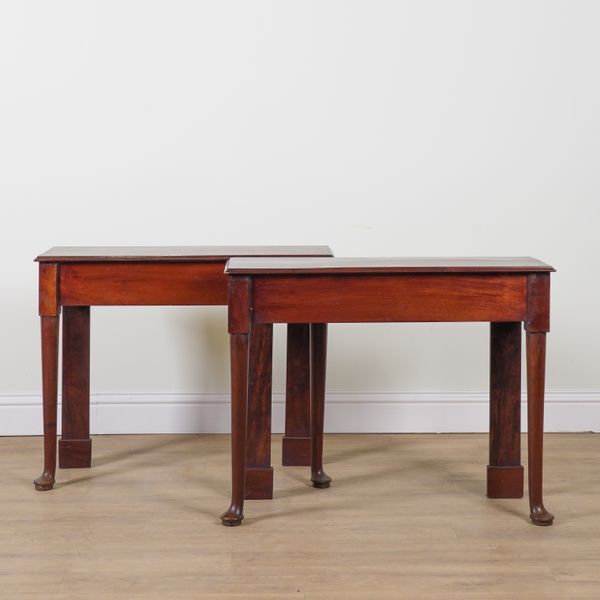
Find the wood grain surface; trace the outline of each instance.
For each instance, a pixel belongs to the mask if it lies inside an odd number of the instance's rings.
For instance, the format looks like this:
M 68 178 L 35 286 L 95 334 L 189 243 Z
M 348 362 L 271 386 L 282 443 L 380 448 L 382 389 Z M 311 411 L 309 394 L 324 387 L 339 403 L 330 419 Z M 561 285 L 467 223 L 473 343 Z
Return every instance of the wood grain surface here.
M 454 258 L 436 257 L 361 258 L 329 257 L 299 258 L 289 257 L 271 258 L 233 257 L 228 262 L 226 272 L 233 274 L 268 273 L 291 273 L 295 274 L 320 272 L 324 270 L 329 273 L 380 272 L 400 273 L 455 272 L 473 273 L 480 272 L 552 272 L 555 268 L 532 257 L 458 257 Z
M 292 245 L 278 246 L 229 245 L 225 246 L 150 246 L 146 247 L 124 246 L 110 246 L 54 247 L 34 259 L 39 262 L 98 262 L 121 261 L 174 261 L 189 260 L 193 261 L 204 260 L 226 259 L 233 256 L 331 256 L 333 251 L 327 246 L 298 246 Z

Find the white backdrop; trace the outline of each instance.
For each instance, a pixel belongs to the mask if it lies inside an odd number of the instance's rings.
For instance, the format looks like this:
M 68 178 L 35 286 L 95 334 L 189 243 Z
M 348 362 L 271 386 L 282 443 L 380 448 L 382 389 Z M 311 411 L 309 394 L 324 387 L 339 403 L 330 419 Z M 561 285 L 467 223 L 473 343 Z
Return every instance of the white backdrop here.
M 0 432 L 32 433 L 40 430 L 40 378 L 35 255 L 54 245 L 131 245 L 261 243 L 326 243 L 339 255 L 532 255 L 555 265 L 548 357 L 549 429 L 600 429 L 600 287 L 594 273 L 599 253 L 600 107 L 600 3 L 593 1 L 308 1 L 120 1 L 25 2 L 9 0 L 0 4 L 0 340 Z M 327 424 L 329 430 L 477 430 L 485 427 L 488 368 L 487 325 L 337 326 L 330 328 L 328 387 L 331 401 Z M 227 429 L 228 356 L 224 308 L 95 309 L 92 316 L 93 430 L 223 430 Z M 275 391 L 283 391 L 283 329 L 276 336 Z

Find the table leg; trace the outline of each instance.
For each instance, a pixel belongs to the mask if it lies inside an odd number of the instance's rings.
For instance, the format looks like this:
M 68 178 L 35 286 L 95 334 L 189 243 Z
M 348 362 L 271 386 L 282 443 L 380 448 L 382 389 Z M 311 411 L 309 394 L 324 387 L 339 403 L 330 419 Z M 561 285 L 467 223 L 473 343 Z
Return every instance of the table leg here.
M 499 322 L 491 323 L 490 348 L 490 431 L 489 465 L 487 467 L 487 497 L 492 498 L 521 498 L 523 494 L 523 469 L 520 456 L 521 376 L 521 322 Z
M 62 331 L 63 335 L 62 348 L 62 434 L 59 443 L 59 467 L 64 468 L 89 468 L 91 464 L 91 450 L 92 442 L 89 436 L 90 394 L 90 306 L 80 306 L 78 307 L 63 307 L 63 316 Z
M 534 524 L 545 526 L 552 525 L 555 516 L 547 511 L 543 503 L 543 432 L 544 410 L 546 332 L 526 332 L 527 372 L 528 428 L 528 478 L 530 513 L 530 518 Z
M 271 465 L 271 415 L 272 393 L 272 336 L 273 328 L 272 324 L 261 324 L 252 326 L 252 334 L 250 339 L 248 387 L 248 412 L 245 499 L 271 499 L 273 495 L 273 469 Z
M 310 378 L 311 388 L 311 482 L 315 488 L 329 488 L 332 479 L 326 474 L 323 468 L 323 441 L 324 419 L 325 391 L 327 339 L 327 324 L 321 323 L 310 324 L 310 340 L 311 374 Z
M 282 441 L 282 465 L 287 466 L 310 466 L 310 328 L 308 324 L 288 324 L 287 333 L 287 368 L 285 418 L 285 434 Z
M 44 435 L 44 467 L 42 475 L 33 482 L 37 491 L 43 491 L 52 489 L 55 481 L 56 463 L 57 407 L 58 363 L 59 349 L 58 345 L 59 335 L 59 316 L 41 316 L 42 356 L 43 419 Z
M 248 379 L 249 359 L 249 333 L 230 333 L 231 357 L 231 385 L 232 407 L 231 437 L 232 455 L 232 491 L 230 507 L 220 517 L 223 525 L 232 526 L 240 525 L 244 517 L 243 510 L 245 491 L 246 459 Z

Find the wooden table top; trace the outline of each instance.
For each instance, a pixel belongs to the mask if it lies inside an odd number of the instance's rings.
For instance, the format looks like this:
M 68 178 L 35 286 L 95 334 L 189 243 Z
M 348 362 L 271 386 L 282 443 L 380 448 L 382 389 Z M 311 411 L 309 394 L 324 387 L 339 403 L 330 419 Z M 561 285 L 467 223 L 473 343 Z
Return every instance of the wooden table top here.
M 303 257 L 333 256 L 332 250 L 327 246 L 298 246 L 294 245 L 284 246 L 269 246 L 234 245 L 230 246 L 118 246 L 96 247 L 92 246 L 74 247 L 54 247 L 37 257 L 34 261 L 41 262 L 111 262 L 128 261 L 141 262 L 194 261 L 205 261 L 226 260 L 233 256 L 260 257 L 294 256 Z
M 531 257 L 466 257 L 446 258 L 424 257 L 386 258 L 338 258 L 334 257 L 292 258 L 240 258 L 234 257 L 228 261 L 225 272 L 229 274 L 283 274 L 380 273 L 489 273 L 550 272 L 556 270 L 551 266 Z

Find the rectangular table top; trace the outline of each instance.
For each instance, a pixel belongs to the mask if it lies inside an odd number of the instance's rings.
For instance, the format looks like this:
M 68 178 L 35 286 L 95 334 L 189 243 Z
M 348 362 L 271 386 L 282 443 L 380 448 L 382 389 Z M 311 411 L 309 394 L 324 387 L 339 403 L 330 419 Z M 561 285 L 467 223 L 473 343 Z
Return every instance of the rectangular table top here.
M 327 246 L 311 245 L 299 246 L 295 245 L 273 246 L 232 245 L 230 246 L 156 246 L 152 247 L 142 246 L 118 246 L 96 247 L 92 246 L 74 247 L 53 247 L 36 258 L 36 262 L 116 262 L 131 261 L 135 262 L 200 261 L 226 260 L 233 256 L 262 257 L 295 256 L 300 257 L 332 256 L 332 250 Z
M 227 264 L 225 272 L 229 274 L 321 274 L 344 273 L 499 273 L 550 272 L 556 270 L 551 266 L 531 257 L 467 257 L 447 258 L 425 257 L 385 258 L 352 258 L 330 257 L 266 258 L 232 257 Z

